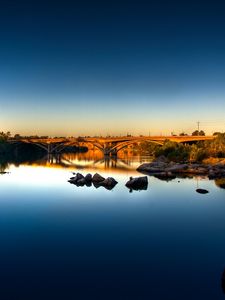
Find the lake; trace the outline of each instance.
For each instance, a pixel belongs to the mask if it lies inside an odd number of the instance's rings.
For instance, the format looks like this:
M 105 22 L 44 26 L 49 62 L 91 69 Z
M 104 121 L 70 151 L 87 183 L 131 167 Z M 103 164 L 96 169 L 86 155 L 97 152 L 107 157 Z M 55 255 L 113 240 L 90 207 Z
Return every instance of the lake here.
M 112 160 L 105 160 L 100 156 L 89 152 L 84 154 L 65 154 L 58 158 L 50 157 L 34 162 L 28 161 L 16 166 L 12 162 L 5 166 L 8 173 L 0 176 L 0 283 L 1 299 L 122 299 L 155 299 L 190 299 L 194 300 L 205 299 L 225 299 L 221 283 L 221 278 L 225 265 L 225 189 L 221 188 L 218 182 L 199 177 L 191 178 L 177 178 L 167 182 L 148 175 L 148 190 L 130 192 L 124 185 L 130 176 L 142 176 L 134 169 L 142 163 L 152 160 L 146 156 L 125 156 Z M 101 187 L 78 187 L 67 182 L 73 172 L 90 173 L 98 173 L 105 177 L 112 176 L 119 182 L 111 191 Z M 203 195 L 196 192 L 197 187 L 207 189 L 210 193 Z

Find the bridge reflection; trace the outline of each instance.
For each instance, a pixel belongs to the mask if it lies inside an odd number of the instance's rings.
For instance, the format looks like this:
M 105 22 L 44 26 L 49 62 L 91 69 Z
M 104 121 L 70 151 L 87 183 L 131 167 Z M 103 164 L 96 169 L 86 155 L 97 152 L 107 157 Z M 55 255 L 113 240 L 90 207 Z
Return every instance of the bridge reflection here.
M 90 151 L 87 153 L 77 153 L 49 154 L 44 157 L 40 160 L 35 163 L 36 164 L 43 165 L 51 167 L 57 167 L 77 169 L 81 170 L 82 169 L 108 169 L 127 170 L 134 170 L 139 164 L 143 162 L 143 157 L 141 156 L 126 155 L 119 157 L 115 157 L 103 156 L 97 153 L 90 153 Z M 149 161 L 150 159 L 148 156 L 144 161 Z
M 101 151 L 97 150 L 90 150 L 84 153 L 67 153 L 49 154 L 39 158 L 34 156 L 28 157 L 26 155 L 22 159 L 10 158 L 4 156 L 0 158 L 0 175 L 7 174 L 9 169 L 12 164 L 17 167 L 22 166 L 42 167 L 51 168 L 56 168 L 67 169 L 73 172 L 80 171 L 84 170 L 88 172 L 96 172 L 101 171 L 111 173 L 129 173 L 130 176 L 132 173 L 136 173 L 136 169 L 143 163 L 147 163 L 152 161 L 153 157 L 149 155 L 144 155 L 134 150 L 130 149 L 129 151 L 121 151 L 118 157 L 103 156 Z M 225 178 L 222 178 L 213 180 L 218 188 L 225 189 Z M 161 175 L 155 176 L 157 179 L 168 181 L 174 178 L 163 178 Z M 179 178 L 183 178 L 188 177 L 187 175 L 183 176 L 180 175 Z M 202 178 L 202 176 L 194 176 L 197 178 Z M 193 174 L 188 176 L 192 178 Z

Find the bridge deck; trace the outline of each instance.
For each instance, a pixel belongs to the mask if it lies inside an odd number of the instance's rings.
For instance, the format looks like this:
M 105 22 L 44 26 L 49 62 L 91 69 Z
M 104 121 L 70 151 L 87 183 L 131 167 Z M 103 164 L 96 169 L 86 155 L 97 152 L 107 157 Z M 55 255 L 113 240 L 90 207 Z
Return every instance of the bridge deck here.
M 67 146 L 77 145 L 76 146 L 87 144 L 91 144 L 95 147 L 102 151 L 106 155 L 117 155 L 117 152 L 124 148 L 133 143 L 138 143 L 146 141 L 153 142 L 158 144 L 163 145 L 164 141 L 168 140 L 179 143 L 183 143 L 212 140 L 216 137 L 212 136 L 151 136 L 143 137 L 137 136 L 139 137 L 126 137 L 104 138 L 49 138 L 43 139 L 33 138 L 29 139 L 29 138 L 17 140 L 11 140 L 12 144 L 14 142 L 27 143 L 34 144 L 45 150 L 49 153 L 59 153 Z
M 92 143 L 96 142 L 101 143 L 114 143 L 132 141 L 163 141 L 168 140 L 176 142 L 182 142 L 201 141 L 212 140 L 216 137 L 214 136 L 145 136 L 141 137 L 140 136 L 136 137 L 126 137 L 104 138 L 53 138 L 41 139 L 35 138 L 28 139 L 28 138 L 17 140 L 10 140 L 13 141 L 18 141 L 26 143 L 34 143 L 53 144 L 60 143 L 75 142 L 79 143 L 80 142 L 88 142 Z

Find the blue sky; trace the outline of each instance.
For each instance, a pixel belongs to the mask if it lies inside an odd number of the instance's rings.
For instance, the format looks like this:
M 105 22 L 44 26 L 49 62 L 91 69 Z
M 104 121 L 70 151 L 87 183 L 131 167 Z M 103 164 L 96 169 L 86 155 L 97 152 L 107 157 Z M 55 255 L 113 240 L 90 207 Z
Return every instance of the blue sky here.
M 85 1 L 80 4 L 75 3 L 52 1 L 12 1 L 0 3 L 0 108 L 1 114 L 0 129 L 26 134 L 73 135 L 113 134 L 124 134 L 128 132 L 134 134 L 168 134 L 172 131 L 177 132 L 195 130 L 197 121 L 202 122 L 202 126 L 209 134 L 216 130 L 225 130 L 225 5 L 216 1 L 207 4 L 203 2 L 155 1 Z

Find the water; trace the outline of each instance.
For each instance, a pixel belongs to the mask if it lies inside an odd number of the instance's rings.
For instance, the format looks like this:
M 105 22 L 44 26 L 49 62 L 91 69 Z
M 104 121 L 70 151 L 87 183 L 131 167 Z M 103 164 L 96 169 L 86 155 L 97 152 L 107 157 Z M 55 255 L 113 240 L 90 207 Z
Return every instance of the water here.
M 124 185 L 130 176 L 141 175 L 134 170 L 141 162 L 148 161 L 148 157 L 125 157 L 117 161 L 106 161 L 89 154 L 67 155 L 58 159 L 41 160 L 37 162 L 26 163 L 16 166 L 9 164 L 7 171 L 11 172 L 0 176 L 0 279 L 1 299 L 138 299 L 172 299 L 224 299 L 221 283 L 221 276 L 225 266 L 225 190 L 218 187 L 218 183 L 203 178 L 177 179 L 167 182 L 149 176 L 148 190 L 130 192 Z M 67 182 L 73 171 L 78 170 L 84 174 L 98 172 L 104 176 L 112 176 L 120 183 L 110 192 L 102 187 L 97 189 L 93 187 L 77 187 Z M 205 195 L 196 193 L 196 187 L 207 188 L 210 193 Z

